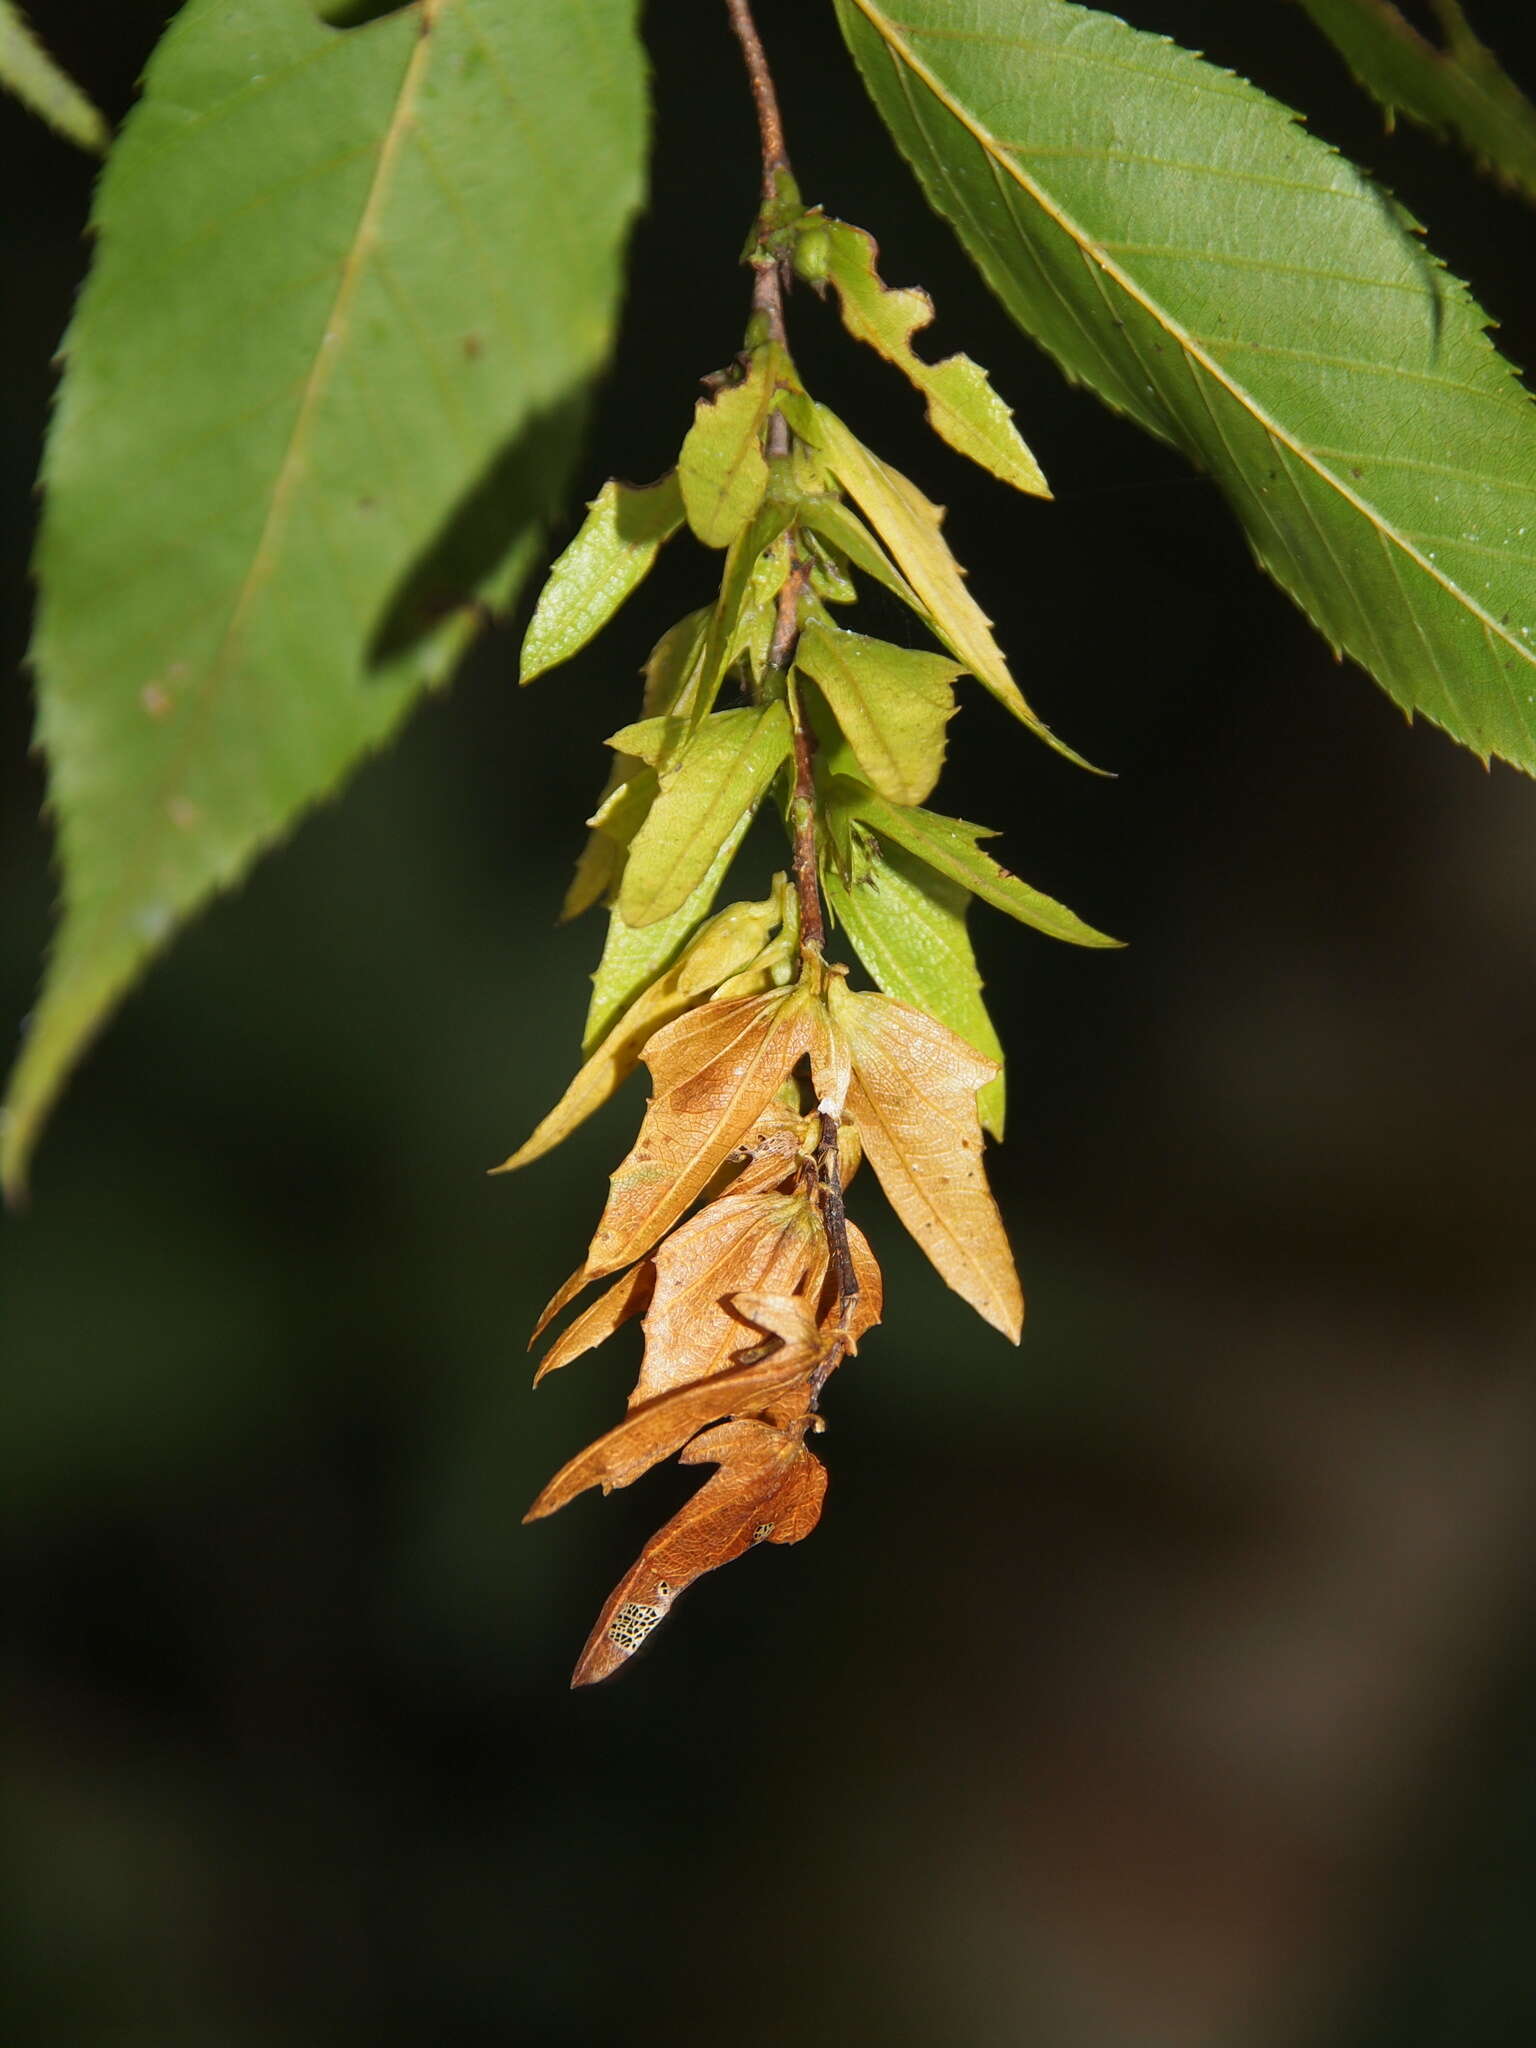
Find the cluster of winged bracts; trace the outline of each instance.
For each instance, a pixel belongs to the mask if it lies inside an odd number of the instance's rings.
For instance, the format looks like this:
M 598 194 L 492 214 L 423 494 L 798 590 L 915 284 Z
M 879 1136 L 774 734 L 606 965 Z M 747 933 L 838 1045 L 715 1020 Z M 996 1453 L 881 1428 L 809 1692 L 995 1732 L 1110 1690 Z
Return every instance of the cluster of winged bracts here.
M 639 1315 L 646 1348 L 627 1419 L 568 1463 L 533 1504 L 529 1520 L 550 1514 L 587 1487 L 623 1487 L 672 1454 L 719 1469 L 650 1543 L 608 1600 L 576 1669 L 576 1684 L 605 1677 L 630 1655 L 692 1580 L 758 1542 L 797 1542 L 818 1520 L 827 1475 L 804 1441 L 822 1426 L 816 1405 L 827 1377 L 881 1316 L 880 1270 L 858 1226 L 837 1217 L 852 1279 L 838 1271 L 818 1150 L 824 1105 L 836 1109 L 839 1190 L 867 1155 L 899 1214 L 946 1277 L 998 1326 L 1016 1338 L 1023 1309 L 1008 1247 L 981 1169 L 976 1092 L 995 1069 L 942 1025 L 879 994 L 852 992 L 834 968 L 818 990 L 804 980 L 760 994 L 703 1001 L 654 1033 L 643 1050 L 656 1087 L 633 1149 L 618 1169 L 587 1258 L 546 1309 L 536 1336 L 592 1281 L 611 1281 L 544 1356 L 538 1378 L 566 1364 Z
M 1017 1340 L 1023 1308 L 1012 1256 L 981 1165 L 982 1133 L 1002 1137 L 1001 1048 L 985 1009 L 966 916 L 976 899 L 1058 938 L 1089 946 L 1114 943 L 990 858 L 984 828 L 929 810 L 961 677 L 971 674 L 1013 717 L 1074 760 L 1026 702 L 942 532 L 943 512 L 806 391 L 785 341 L 781 291 L 790 273 L 835 294 L 844 326 L 914 383 L 941 438 L 1018 490 L 1046 494 L 1040 470 L 980 367 L 960 354 L 929 363 L 911 344 L 933 312 L 925 293 L 884 286 L 871 237 L 800 202 L 782 166 L 757 226 L 753 320 L 734 364 L 708 382 L 673 469 L 649 487 L 609 482 L 551 571 L 521 650 L 525 683 L 572 657 L 612 617 L 681 529 L 724 556 L 717 597 L 664 634 L 646 665 L 642 718 L 609 736 L 612 764 L 564 910 L 568 917 L 605 902 L 609 924 L 588 1018 L 584 1067 L 508 1168 L 536 1159 L 608 1098 L 643 1058 L 655 1087 L 633 1150 L 618 1169 L 586 1259 L 541 1317 L 537 1336 L 592 1283 L 608 1285 L 554 1340 L 540 1378 L 640 1318 L 645 1356 L 626 1420 L 567 1464 L 534 1503 L 529 1519 L 547 1515 L 587 1488 L 624 1486 L 672 1454 L 717 1469 L 614 1589 L 575 1671 L 577 1684 L 605 1677 L 632 1654 L 693 1579 L 756 1544 L 797 1542 L 819 1518 L 826 1472 L 808 1448 L 826 1380 L 882 1314 L 881 1273 L 844 1206 L 844 1185 L 867 1158 L 897 1214 L 945 1279 L 998 1329 Z M 754 815 L 778 807 L 791 845 L 791 879 L 778 878 L 767 900 L 710 910 Z M 847 629 L 834 615 L 859 597 L 859 578 L 900 602 L 942 651 L 905 647 Z M 837 931 L 881 991 L 856 991 L 826 953 L 827 930 Z

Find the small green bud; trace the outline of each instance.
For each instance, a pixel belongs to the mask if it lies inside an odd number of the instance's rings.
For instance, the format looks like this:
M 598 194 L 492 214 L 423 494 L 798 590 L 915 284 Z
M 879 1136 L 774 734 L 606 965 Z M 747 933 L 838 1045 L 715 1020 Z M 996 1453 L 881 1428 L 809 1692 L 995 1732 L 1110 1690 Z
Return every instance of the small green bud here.
M 805 282 L 820 290 L 830 273 L 832 250 L 831 239 L 825 228 L 817 226 L 796 235 L 793 257 L 795 273 Z

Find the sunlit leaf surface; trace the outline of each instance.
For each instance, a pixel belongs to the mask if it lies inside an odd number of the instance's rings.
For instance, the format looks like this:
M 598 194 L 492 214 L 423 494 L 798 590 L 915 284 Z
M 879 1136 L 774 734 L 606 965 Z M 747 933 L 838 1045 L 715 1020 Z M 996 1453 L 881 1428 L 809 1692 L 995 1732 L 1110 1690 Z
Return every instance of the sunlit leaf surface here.
M 1536 411 L 1488 339 L 1479 307 L 1424 249 L 1390 199 L 1268 96 L 1168 42 L 1065 0 L 907 0 L 894 12 L 875 0 L 835 0 L 847 37 L 892 134 L 1010 312 L 1077 380 L 1203 465 L 1223 488 L 1261 561 L 1332 642 L 1371 671 L 1404 709 L 1423 712 L 1468 746 L 1536 770 Z

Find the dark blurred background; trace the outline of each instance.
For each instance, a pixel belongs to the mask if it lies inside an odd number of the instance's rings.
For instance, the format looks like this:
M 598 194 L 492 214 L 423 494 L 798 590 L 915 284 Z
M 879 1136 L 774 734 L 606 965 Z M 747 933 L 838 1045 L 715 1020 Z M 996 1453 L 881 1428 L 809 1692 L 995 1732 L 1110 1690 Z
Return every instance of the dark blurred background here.
M 992 1163 L 1032 1305 L 1021 1353 L 980 1325 L 907 1251 L 871 1185 L 856 1192 L 888 1270 L 889 1324 L 832 1391 L 829 1512 L 813 1541 L 707 1579 L 618 1683 L 572 1697 L 567 1672 L 607 1588 L 685 1489 L 671 1474 L 526 1531 L 519 1516 L 550 1469 L 618 1414 L 635 1354 L 619 1342 L 531 1396 L 523 1340 L 539 1303 L 580 1254 L 643 1086 L 526 1177 L 485 1181 L 570 1071 L 599 926 L 551 921 L 649 640 L 708 589 L 709 563 L 680 542 L 634 610 L 573 666 L 518 694 L 515 624 L 479 649 L 455 689 L 182 941 L 113 1024 L 44 1141 L 31 1213 L 0 1225 L 0 1494 L 7 1518 L 0 1967 L 6 2043 L 118 2048 L 877 2042 L 895 2048 L 1480 2048 L 1536 2036 L 1536 1611 L 1530 1554 L 1536 1529 L 1536 790 L 1403 718 L 1262 580 L 1210 485 L 1066 386 L 992 304 L 882 136 L 821 5 L 761 0 L 804 190 L 879 234 L 887 278 L 932 287 L 944 345 L 988 363 L 1057 488 L 1053 506 L 1015 500 L 927 438 L 917 401 L 805 296 L 792 309 L 796 347 L 818 388 L 950 508 L 952 536 L 1037 708 L 1118 780 L 1087 779 L 1031 742 L 977 691 L 955 727 L 944 807 L 1004 827 L 1003 858 L 1132 944 L 1108 957 L 1057 947 L 980 912 L 977 937 L 1013 1070 L 1012 1132 Z M 653 206 L 636 239 L 622 345 L 568 502 L 669 462 L 697 388 L 738 342 L 756 172 L 750 110 L 716 0 L 650 6 L 659 122 Z M 13 1030 L 35 991 L 52 893 L 23 674 L 31 494 L 56 342 L 84 267 L 90 166 L 6 103 L 7 311 L 0 333 L 6 692 L 0 704 L 0 1012 Z M 1138 0 L 1123 11 L 1257 77 L 1392 184 L 1498 319 L 1510 354 L 1536 363 L 1536 219 L 1414 132 L 1393 137 L 1286 0 Z M 38 27 L 117 118 L 168 9 L 37 0 Z M 1480 0 L 1477 23 L 1536 79 L 1525 6 Z

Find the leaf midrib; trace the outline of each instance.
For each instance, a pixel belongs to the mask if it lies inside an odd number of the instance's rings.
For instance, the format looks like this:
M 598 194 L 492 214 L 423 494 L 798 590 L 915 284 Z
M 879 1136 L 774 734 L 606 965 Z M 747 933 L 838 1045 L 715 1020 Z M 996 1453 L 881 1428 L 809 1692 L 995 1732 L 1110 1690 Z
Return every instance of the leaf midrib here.
M 1114 261 L 1108 253 L 1026 173 L 1016 159 L 960 104 L 871 0 L 849 0 L 941 105 L 970 133 L 993 164 L 1020 186 L 1051 221 L 1133 301 L 1141 307 L 1220 388 L 1224 389 L 1257 424 L 1356 511 L 1379 536 L 1390 541 L 1434 583 L 1522 660 L 1536 667 L 1536 652 L 1513 636 L 1510 629 L 1443 573 L 1395 526 L 1384 518 L 1270 415 L 1243 386 L 1228 377 L 1179 322 Z
M 438 16 L 454 0 L 420 0 L 422 17 L 378 151 L 378 159 L 343 262 L 337 289 L 323 324 L 247 571 L 230 609 L 228 621 L 206 665 L 201 685 L 191 700 L 179 743 L 158 783 L 146 830 L 121 870 L 114 894 L 98 907 L 98 921 L 107 918 L 109 905 L 131 902 L 166 841 L 167 808 L 229 672 L 233 650 L 248 613 L 273 573 L 294 489 L 302 473 L 311 424 L 344 354 L 345 329 L 373 242 L 371 230 L 385 202 L 403 138 L 438 40 L 432 32 Z

